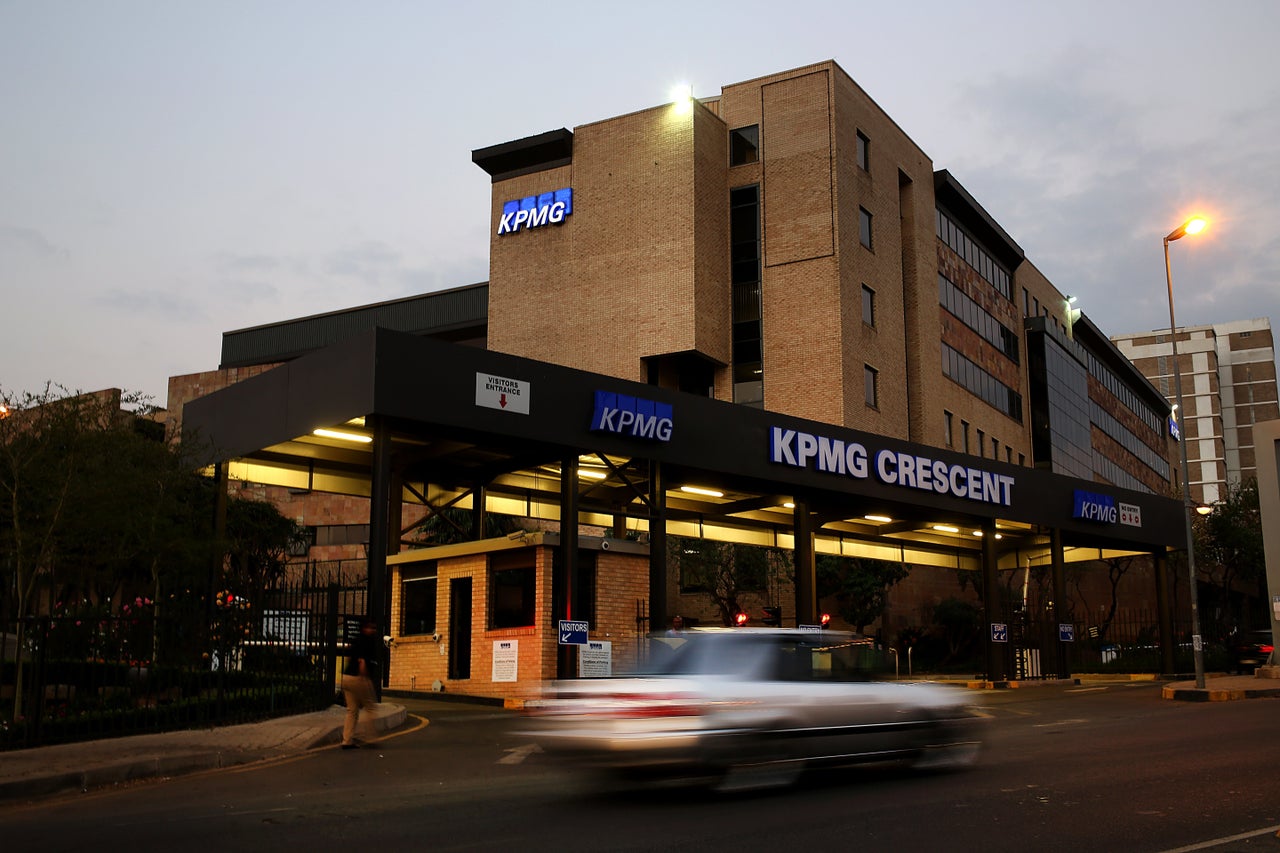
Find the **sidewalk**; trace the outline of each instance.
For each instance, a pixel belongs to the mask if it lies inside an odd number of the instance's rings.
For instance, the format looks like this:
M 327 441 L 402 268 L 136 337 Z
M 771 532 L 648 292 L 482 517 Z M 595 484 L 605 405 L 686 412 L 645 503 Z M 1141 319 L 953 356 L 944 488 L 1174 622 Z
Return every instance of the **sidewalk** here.
M 140 779 L 173 776 L 286 757 L 340 742 L 346 708 L 337 704 L 320 711 L 248 724 L 141 735 L 0 752 L 0 805 L 67 792 L 84 791 Z M 362 714 L 361 726 L 372 725 L 375 732 L 384 732 L 400 726 L 407 718 L 404 706 L 385 702 L 374 706 L 368 723 Z
M 1280 698 L 1280 667 L 1260 667 L 1258 675 L 1243 675 L 1229 676 L 1217 674 L 1206 674 L 1204 689 L 1198 689 L 1194 680 L 1173 682 L 1162 687 L 1162 698 L 1185 701 L 1205 701 L 1212 702 L 1262 698 Z

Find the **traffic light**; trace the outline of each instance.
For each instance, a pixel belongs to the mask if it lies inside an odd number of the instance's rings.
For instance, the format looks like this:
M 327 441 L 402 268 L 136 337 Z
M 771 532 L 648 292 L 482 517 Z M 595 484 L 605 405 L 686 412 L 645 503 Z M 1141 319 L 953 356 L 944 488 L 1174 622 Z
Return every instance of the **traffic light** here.
M 767 606 L 763 608 L 763 624 L 767 626 L 772 626 L 776 627 L 781 625 L 781 607 L 775 606 Z
M 745 625 L 749 619 L 748 614 L 744 612 L 737 612 L 734 617 L 734 624 L 738 627 Z

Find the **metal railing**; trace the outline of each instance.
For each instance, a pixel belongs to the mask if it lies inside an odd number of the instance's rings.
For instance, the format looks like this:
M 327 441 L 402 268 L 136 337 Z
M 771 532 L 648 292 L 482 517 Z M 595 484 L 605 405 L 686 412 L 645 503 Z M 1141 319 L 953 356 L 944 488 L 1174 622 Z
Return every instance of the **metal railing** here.
M 211 725 L 222 725 L 323 708 L 334 701 L 338 658 L 342 650 L 342 624 L 362 618 L 366 608 L 365 588 L 296 585 L 271 588 L 245 597 L 225 590 L 210 599 L 158 604 L 140 596 L 129 602 L 56 604 L 47 613 L 0 625 L 0 750 Z

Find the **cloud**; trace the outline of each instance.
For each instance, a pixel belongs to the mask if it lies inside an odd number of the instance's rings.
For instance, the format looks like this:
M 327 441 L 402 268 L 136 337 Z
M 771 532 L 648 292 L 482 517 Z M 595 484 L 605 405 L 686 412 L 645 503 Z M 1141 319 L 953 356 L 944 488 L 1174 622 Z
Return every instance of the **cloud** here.
M 71 252 L 66 248 L 56 245 L 37 229 L 15 226 L 0 225 L 0 255 L 9 255 L 30 260 L 49 261 L 65 261 L 71 257 Z

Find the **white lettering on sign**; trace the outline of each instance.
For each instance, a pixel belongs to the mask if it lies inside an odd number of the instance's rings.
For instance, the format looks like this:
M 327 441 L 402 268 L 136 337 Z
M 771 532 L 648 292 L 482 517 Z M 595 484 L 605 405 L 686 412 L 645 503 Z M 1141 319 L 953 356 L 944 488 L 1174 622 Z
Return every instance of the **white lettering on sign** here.
M 872 472 L 883 484 L 954 496 L 980 502 L 1010 506 L 1015 477 L 900 451 L 880 450 L 872 457 L 864 444 L 820 436 L 796 430 L 772 427 L 770 439 L 770 460 L 776 463 L 865 480 Z
M 1124 525 L 1138 527 L 1142 527 L 1141 512 L 1141 506 L 1121 502 L 1119 505 L 1119 522 Z
M 476 373 L 476 405 L 495 409 L 529 415 L 530 407 L 530 384 L 524 381 L 483 373 Z

